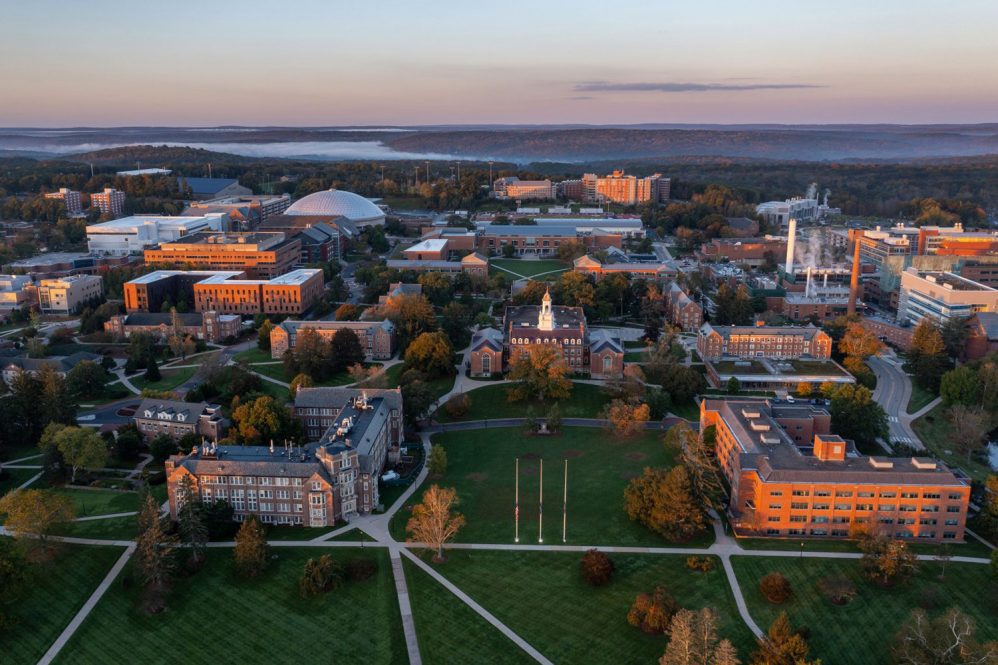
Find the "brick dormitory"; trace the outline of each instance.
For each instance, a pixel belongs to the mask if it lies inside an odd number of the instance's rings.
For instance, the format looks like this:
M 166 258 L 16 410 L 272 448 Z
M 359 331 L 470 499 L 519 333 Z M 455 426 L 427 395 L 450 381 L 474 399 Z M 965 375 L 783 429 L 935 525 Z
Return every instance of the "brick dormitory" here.
M 934 542 L 963 541 L 971 488 L 969 479 L 952 471 L 936 459 L 914 457 L 894 458 L 867 456 L 858 452 L 853 444 L 830 432 L 832 419 L 826 409 L 810 405 L 774 403 L 760 400 L 706 399 L 701 403 L 700 428 L 716 428 L 717 457 L 724 477 L 730 485 L 729 518 L 738 536 L 847 538 L 861 530 L 906 539 Z

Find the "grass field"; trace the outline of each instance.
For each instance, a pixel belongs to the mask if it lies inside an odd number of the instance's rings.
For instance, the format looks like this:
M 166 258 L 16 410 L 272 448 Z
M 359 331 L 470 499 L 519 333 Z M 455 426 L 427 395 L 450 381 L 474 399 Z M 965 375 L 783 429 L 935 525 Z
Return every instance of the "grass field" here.
M 912 380 L 912 393 L 908 404 L 905 411 L 910 414 L 916 412 L 927 405 L 938 396 L 924 389 L 916 382 Z
M 161 380 L 156 382 L 150 382 L 146 380 L 143 374 L 130 378 L 130 382 L 139 390 L 149 389 L 160 391 L 166 391 L 173 390 L 185 382 L 193 376 L 198 368 L 193 366 L 176 369 L 161 369 Z
M 8 491 L 19 487 L 38 473 L 40 469 L 4 469 L 0 478 L 0 496 L 3 496 Z
M 990 557 L 991 549 L 972 537 L 968 537 L 966 542 L 948 542 L 944 545 L 938 545 L 916 542 L 908 544 L 909 549 L 920 554 L 935 554 L 941 551 L 945 551 L 954 556 L 980 557 L 985 558 Z M 784 550 L 799 551 L 801 542 L 799 539 L 787 538 L 738 538 L 737 542 L 740 547 L 749 550 Z M 860 551 L 856 541 L 810 538 L 804 541 L 804 552 L 846 552 L 859 553 Z
M 238 362 L 244 360 L 250 363 L 280 361 L 280 359 L 275 359 L 271 357 L 271 352 L 262 350 L 257 347 L 253 347 L 232 356 L 234 361 Z
M 250 365 L 251 370 L 258 373 L 289 384 L 293 379 L 295 375 L 289 375 L 282 363 L 279 362 L 275 364 L 258 364 Z M 340 386 L 354 383 L 354 379 L 348 372 L 342 371 L 314 384 L 317 386 Z M 365 363 L 365 367 L 371 367 L 372 363 Z
M 616 567 L 614 579 L 607 587 L 591 588 L 581 581 L 578 571 L 579 553 L 454 551 L 437 569 L 553 662 L 598 664 L 653 663 L 661 656 L 667 643 L 666 636 L 650 636 L 626 624 L 626 615 L 636 595 L 664 584 L 682 606 L 693 609 L 710 606 L 719 612 L 719 634 L 731 640 L 745 655 L 751 642 L 751 635 L 740 619 L 719 561 L 710 573 L 691 572 L 685 567 L 685 556 L 611 555 Z
M 115 518 L 65 523 L 57 526 L 54 530 L 55 535 L 74 537 L 113 540 L 133 540 L 137 534 L 137 519 L 135 515 Z
M 508 402 L 507 393 L 511 388 L 511 384 L 497 384 L 475 389 L 466 393 L 471 401 L 470 410 L 460 420 L 464 421 L 503 418 L 525 418 L 528 407 L 532 407 L 535 417 L 543 418 L 555 402 L 550 400 L 543 402 L 532 400 L 517 402 Z M 570 397 L 559 402 L 562 417 L 598 418 L 600 411 L 609 399 L 600 386 L 580 383 L 574 383 Z M 440 422 L 450 422 L 454 420 L 441 408 L 434 417 Z
M 177 580 L 168 601 L 168 609 L 160 615 L 148 616 L 134 608 L 140 593 L 134 584 L 126 588 L 123 581 L 130 571 L 129 564 L 59 656 L 58 662 L 80 664 L 121 662 L 210 664 L 241 662 L 285 662 L 305 649 L 324 662 L 406 663 L 406 650 L 387 552 L 370 550 L 327 550 L 338 560 L 363 557 L 378 561 L 377 575 L 366 581 L 345 583 L 342 587 L 319 598 L 301 599 L 296 586 L 306 559 L 328 552 L 319 548 L 273 548 L 275 558 L 262 578 L 248 581 L 234 575 L 230 549 L 211 549 L 205 567 L 194 576 Z
M 62 545 L 56 558 L 50 561 L 32 564 L 30 568 L 31 581 L 25 596 L 9 609 L 17 617 L 18 625 L 0 635 L 0 661 L 14 665 L 29 665 L 37 662 L 79 610 L 121 554 L 123 548 Z
M 468 663 L 490 663 L 498 665 L 515 665 L 535 662 L 527 654 L 441 585 L 411 562 L 403 558 L 403 562 L 421 655 L 423 662 L 439 665 L 464 665 Z
M 530 278 L 543 273 L 548 273 L 557 274 L 552 271 L 563 271 L 568 270 L 571 266 L 567 263 L 559 260 L 549 259 L 532 260 L 514 259 L 490 259 L 490 267 L 492 271 L 504 272 L 507 271 L 520 275 L 521 277 Z
M 455 539 L 459 542 L 512 543 L 514 539 L 515 459 L 520 458 L 520 538 L 523 543 L 537 543 L 538 537 L 539 457 L 544 458 L 544 497 L 547 508 L 543 526 L 545 543 L 561 543 L 564 458 L 569 458 L 567 543 L 577 545 L 599 544 L 669 546 L 668 541 L 627 518 L 623 507 L 623 493 L 630 479 L 640 474 L 646 466 L 665 466 L 673 464 L 673 454 L 665 448 L 658 433 L 650 432 L 626 441 L 616 441 L 600 428 L 565 428 L 561 435 L 546 437 L 526 436 L 518 428 L 495 429 L 437 434 L 433 438 L 434 445 L 444 445 L 448 459 L 447 472 L 442 478 L 430 481 L 443 486 L 456 488 L 460 501 L 459 509 L 468 523 Z M 423 493 L 417 492 L 392 520 L 392 532 L 396 539 L 404 540 L 406 523 L 413 505 L 421 499 Z M 697 546 L 711 543 L 712 534 L 694 542 Z
M 810 632 L 811 656 L 836 665 L 879 665 L 890 661 L 890 648 L 895 635 L 912 610 L 922 603 L 933 607 L 933 616 L 952 606 L 958 607 L 975 618 L 981 641 L 998 639 L 998 585 L 985 565 L 949 563 L 944 581 L 938 579 L 940 568 L 938 563 L 922 563 L 915 578 L 898 588 L 884 589 L 870 584 L 860 575 L 858 560 L 733 557 L 732 562 L 753 618 L 764 629 L 785 609 L 795 627 L 806 626 Z M 832 605 L 817 589 L 818 581 L 831 574 L 845 575 L 854 580 L 859 596 L 845 606 Z M 758 590 L 758 581 L 769 572 L 780 572 L 789 580 L 794 591 L 793 597 L 782 605 L 774 605 L 765 600 Z
M 123 512 L 137 511 L 139 506 L 138 492 L 123 492 L 93 489 L 80 489 L 67 487 L 51 489 L 51 492 L 65 496 L 72 500 L 77 512 L 77 517 L 111 514 Z
M 932 453 L 941 459 L 948 465 L 952 467 L 959 467 L 975 480 L 984 482 L 991 471 L 988 466 L 972 458 L 968 460 L 967 456 L 956 451 L 950 442 L 951 426 L 946 417 L 944 405 L 940 404 L 933 409 L 927 414 L 913 421 L 912 428 L 919 438 Z

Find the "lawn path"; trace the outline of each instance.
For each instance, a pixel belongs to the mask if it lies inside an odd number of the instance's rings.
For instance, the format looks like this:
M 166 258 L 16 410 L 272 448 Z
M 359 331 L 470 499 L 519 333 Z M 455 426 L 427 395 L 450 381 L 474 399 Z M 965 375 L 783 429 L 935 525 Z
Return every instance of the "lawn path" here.
M 91 612 L 117 577 L 134 552 L 136 544 L 130 543 L 118 560 L 92 594 L 85 604 L 44 655 L 39 661 L 37 665 L 47 665 L 51 663 L 72 636 Z

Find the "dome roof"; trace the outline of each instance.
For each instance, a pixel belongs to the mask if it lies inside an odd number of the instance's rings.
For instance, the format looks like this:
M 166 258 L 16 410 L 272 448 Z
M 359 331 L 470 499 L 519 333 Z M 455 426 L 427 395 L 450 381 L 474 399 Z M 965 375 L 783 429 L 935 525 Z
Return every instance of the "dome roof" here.
M 366 198 L 351 192 L 341 190 L 332 189 L 309 194 L 291 205 L 283 214 L 290 215 L 342 216 L 355 223 L 382 224 L 385 220 L 385 215 L 376 205 Z

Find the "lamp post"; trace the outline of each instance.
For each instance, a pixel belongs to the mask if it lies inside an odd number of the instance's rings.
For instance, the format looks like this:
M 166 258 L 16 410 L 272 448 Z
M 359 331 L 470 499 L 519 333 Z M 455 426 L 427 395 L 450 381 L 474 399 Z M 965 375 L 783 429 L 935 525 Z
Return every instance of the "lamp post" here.
M 800 544 L 800 556 L 801 560 L 803 558 L 804 546 L 805 545 L 803 541 Z

